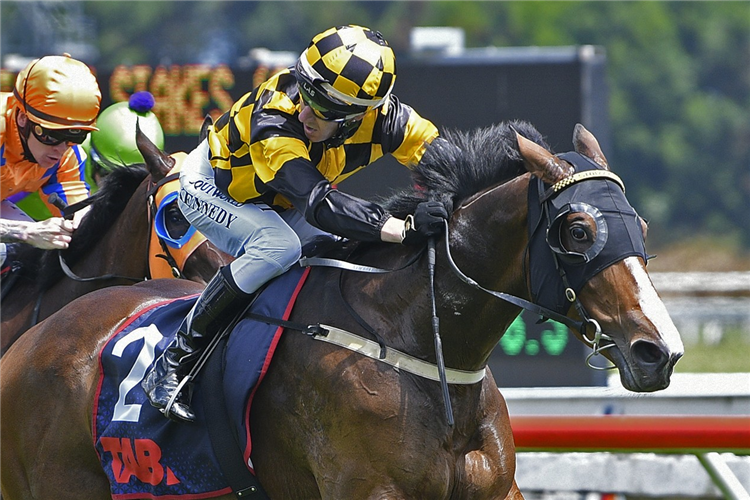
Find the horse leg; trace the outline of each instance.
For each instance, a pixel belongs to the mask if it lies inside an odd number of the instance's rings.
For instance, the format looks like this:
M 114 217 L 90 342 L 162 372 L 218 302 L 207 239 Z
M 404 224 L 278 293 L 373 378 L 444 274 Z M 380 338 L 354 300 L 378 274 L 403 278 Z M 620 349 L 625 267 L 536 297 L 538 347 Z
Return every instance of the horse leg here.
M 469 445 L 457 462 L 458 482 L 456 489 L 456 496 L 463 499 L 498 498 L 514 498 L 514 489 L 518 491 L 514 481 L 515 469 L 515 450 L 508 412 L 504 399 L 498 390 L 489 369 L 483 383 L 478 413 L 481 417 L 474 436 L 470 441 Z
M 63 309 L 56 317 L 61 322 L 46 321 L 25 333 L 2 359 L 0 381 L 0 414 L 2 428 L 0 473 L 3 497 L 9 500 L 52 498 L 57 500 L 110 499 L 111 495 L 107 478 L 101 467 L 92 442 L 91 405 L 98 375 L 96 356 L 97 344 L 88 339 L 88 347 L 85 341 L 86 330 L 81 321 L 77 321 Z M 56 328 L 55 324 L 70 325 L 66 332 Z M 100 305 L 89 303 L 87 307 L 93 310 Z
M 515 480 L 514 479 L 511 489 L 506 497 L 506 499 L 515 500 L 524 500 L 524 497 L 520 491 Z

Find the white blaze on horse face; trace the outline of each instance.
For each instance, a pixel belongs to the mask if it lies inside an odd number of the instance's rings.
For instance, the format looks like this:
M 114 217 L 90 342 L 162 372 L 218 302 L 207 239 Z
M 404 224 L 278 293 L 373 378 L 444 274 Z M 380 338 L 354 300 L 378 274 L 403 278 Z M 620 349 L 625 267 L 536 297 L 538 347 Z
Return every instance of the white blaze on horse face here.
M 640 307 L 644 314 L 658 330 L 666 347 L 671 355 L 680 354 L 684 353 L 684 347 L 678 331 L 675 326 L 662 301 L 658 295 L 645 269 L 637 257 L 633 256 L 627 258 L 623 261 L 635 279 L 638 292 L 638 298 Z

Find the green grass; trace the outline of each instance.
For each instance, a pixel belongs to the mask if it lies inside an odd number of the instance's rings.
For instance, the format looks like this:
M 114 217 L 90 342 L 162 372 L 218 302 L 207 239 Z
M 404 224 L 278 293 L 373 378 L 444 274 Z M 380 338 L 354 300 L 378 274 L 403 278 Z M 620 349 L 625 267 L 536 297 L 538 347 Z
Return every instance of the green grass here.
M 685 345 L 685 354 L 675 367 L 675 371 L 681 373 L 708 373 L 725 372 L 729 373 L 744 372 L 750 372 L 750 337 L 738 329 L 731 329 L 726 331 L 721 340 L 718 344 L 711 345 L 701 342 L 694 344 Z

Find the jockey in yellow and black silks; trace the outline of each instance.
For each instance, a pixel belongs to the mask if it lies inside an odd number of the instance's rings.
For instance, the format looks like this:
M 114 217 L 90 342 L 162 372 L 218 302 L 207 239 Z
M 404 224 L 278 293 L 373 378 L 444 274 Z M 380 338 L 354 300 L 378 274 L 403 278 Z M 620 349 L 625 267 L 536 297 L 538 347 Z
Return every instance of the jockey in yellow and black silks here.
M 180 209 L 192 224 L 222 250 L 238 258 L 213 277 L 174 339 L 142 383 L 151 403 L 171 418 L 192 422 L 189 392 L 178 386 L 208 342 L 235 317 L 264 283 L 288 270 L 300 258 L 302 246 L 322 238 L 419 244 L 442 230 L 447 210 L 438 202 L 424 202 L 407 221 L 391 216 L 382 206 L 339 191 L 333 186 L 387 153 L 409 168 L 420 161 L 427 145 L 438 137 L 438 129 L 391 93 L 396 79 L 395 54 L 380 33 L 358 26 L 340 26 L 316 35 L 293 67 L 283 70 L 238 100 L 209 130 L 208 138 L 186 158 L 181 171 Z

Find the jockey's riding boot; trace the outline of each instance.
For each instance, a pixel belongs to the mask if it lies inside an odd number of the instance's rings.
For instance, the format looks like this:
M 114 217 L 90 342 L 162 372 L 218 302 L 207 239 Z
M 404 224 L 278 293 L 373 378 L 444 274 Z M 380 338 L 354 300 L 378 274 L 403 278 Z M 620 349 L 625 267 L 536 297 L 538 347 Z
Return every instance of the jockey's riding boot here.
M 218 333 L 224 330 L 249 303 L 254 294 L 248 294 L 240 290 L 235 283 L 230 273 L 229 266 L 225 266 L 211 279 L 193 307 L 181 324 L 176 336 L 148 373 L 141 384 L 152 405 L 164 413 L 167 418 L 189 422 L 195 421 L 195 415 L 189 406 L 192 395 L 192 384 L 189 383 L 180 388 L 180 384 L 190 371 L 204 349 Z M 168 403 L 177 392 L 171 407 Z

